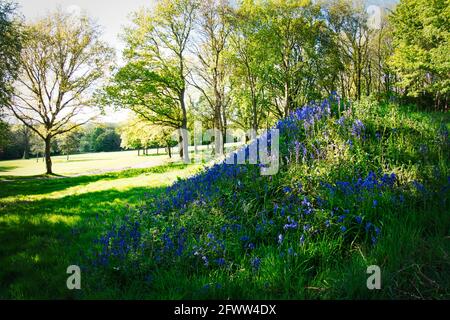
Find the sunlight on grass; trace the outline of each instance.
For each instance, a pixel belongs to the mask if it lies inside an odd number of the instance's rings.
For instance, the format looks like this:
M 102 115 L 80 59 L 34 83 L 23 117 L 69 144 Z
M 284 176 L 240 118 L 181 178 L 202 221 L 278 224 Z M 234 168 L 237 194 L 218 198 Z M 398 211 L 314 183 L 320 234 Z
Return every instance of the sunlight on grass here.
M 138 156 L 136 151 L 123 151 L 119 152 L 99 153 L 82 154 L 70 156 L 69 160 L 64 156 L 56 156 L 52 157 L 53 167 L 54 173 L 62 175 L 72 175 L 94 173 L 98 173 L 103 171 L 118 170 L 136 167 L 148 167 L 161 165 L 167 162 L 169 158 L 165 155 Z M 30 159 L 22 160 L 0 161 L 0 176 L 31 176 L 45 173 L 45 164 L 42 160 Z
M 51 192 L 44 194 L 31 195 L 13 196 L 0 198 L 0 203 L 4 202 L 9 203 L 17 201 L 34 201 L 42 199 L 57 199 L 73 195 L 80 195 L 88 193 L 110 190 L 125 191 L 137 187 L 156 187 L 167 186 L 172 183 L 178 178 L 184 178 L 198 171 L 201 166 L 199 165 L 193 165 L 185 169 L 160 173 L 150 173 L 128 178 L 122 178 L 111 180 L 110 179 L 97 181 L 83 185 L 78 185 L 64 189 L 65 190 Z

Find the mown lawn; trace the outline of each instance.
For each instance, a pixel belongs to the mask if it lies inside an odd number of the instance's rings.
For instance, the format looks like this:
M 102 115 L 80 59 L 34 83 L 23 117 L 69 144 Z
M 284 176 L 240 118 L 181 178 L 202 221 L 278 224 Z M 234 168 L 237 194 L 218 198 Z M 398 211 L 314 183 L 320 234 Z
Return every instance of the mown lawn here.
M 160 149 L 160 154 L 158 154 L 156 149 L 152 149 L 147 156 L 138 156 L 137 151 L 126 151 L 112 152 L 92 153 L 72 155 L 67 160 L 67 156 L 56 156 L 52 157 L 53 167 L 53 172 L 60 175 L 77 175 L 91 173 L 100 173 L 104 171 L 120 170 L 132 168 L 156 166 L 166 163 L 168 158 L 167 155 L 163 155 L 164 149 Z M 39 175 L 45 172 L 45 163 L 41 157 L 40 159 L 22 159 L 16 160 L 0 161 L 0 176 L 32 176 Z
M 144 197 L 151 197 L 161 192 L 163 188 L 181 177 L 185 177 L 198 169 L 197 165 L 168 164 L 145 169 L 133 169 L 117 172 L 64 178 L 58 177 L 17 177 L 9 176 L 0 178 L 0 298 L 26 299 L 35 298 L 41 299 L 54 298 L 74 298 L 74 292 L 66 289 L 67 267 L 79 261 L 80 256 L 85 256 L 92 246 L 93 240 L 97 238 L 102 224 L 91 222 L 100 219 L 106 223 L 123 215 L 127 208 L 139 205 Z

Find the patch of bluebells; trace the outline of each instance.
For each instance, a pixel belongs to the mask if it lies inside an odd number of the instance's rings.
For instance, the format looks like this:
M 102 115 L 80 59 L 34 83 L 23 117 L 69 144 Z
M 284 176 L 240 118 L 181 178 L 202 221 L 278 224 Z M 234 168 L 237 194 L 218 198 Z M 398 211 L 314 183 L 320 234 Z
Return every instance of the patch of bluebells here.
M 253 257 L 250 262 L 252 268 L 255 272 L 259 270 L 261 263 L 261 259 L 258 257 Z
M 126 215 L 120 225 L 113 224 L 110 231 L 103 235 L 98 239 L 94 240 L 95 244 L 100 246 L 101 250 L 96 255 L 93 260 L 93 265 L 108 266 L 111 262 L 116 263 L 120 261 L 123 261 L 132 254 L 137 254 L 141 248 L 141 240 L 140 223 L 131 219 Z
M 357 138 L 360 138 L 364 137 L 365 126 L 361 120 L 357 119 L 353 122 L 351 130 L 351 135 Z
M 315 197 L 305 195 L 302 186 L 284 186 L 277 191 L 285 201 L 277 198 L 273 208 L 265 208 L 266 212 L 255 221 L 252 227 L 258 236 L 254 237 L 247 225 L 237 218 L 227 216 L 224 224 L 208 234 L 196 235 L 197 243 L 187 243 L 188 234 L 192 235 L 194 231 L 188 227 L 181 227 L 175 222 L 170 228 L 158 233 L 156 240 L 162 244 L 156 256 L 163 258 L 167 256 L 192 257 L 206 267 L 226 265 L 230 261 L 225 259 L 226 245 L 231 240 L 240 245 L 243 250 L 256 250 L 261 241 L 271 241 L 285 247 L 294 241 L 301 245 L 317 234 L 323 232 L 335 232 L 346 235 L 357 229 L 366 233 L 375 245 L 381 233 L 381 229 L 369 220 L 367 216 L 353 208 L 349 211 L 350 206 L 342 206 L 330 209 L 330 199 L 338 195 L 353 201 L 367 195 L 377 197 L 381 193 L 394 188 L 396 181 L 395 174 L 378 175 L 371 171 L 367 176 L 332 182 L 321 183 L 329 194 Z M 252 189 L 246 184 L 260 176 L 258 166 L 230 165 L 222 161 L 187 179 L 180 180 L 168 187 L 162 195 L 157 197 L 148 197 L 142 216 L 143 221 L 136 223 L 124 222 L 124 226 L 112 226 L 110 231 L 97 240 L 102 249 L 97 258 L 97 264 L 107 265 L 111 258 L 124 259 L 131 254 L 138 254 L 142 251 L 140 246 L 143 240 L 139 230 L 148 226 L 149 222 L 164 221 L 163 217 L 170 213 L 180 217 L 193 205 L 209 210 L 217 202 L 223 207 L 230 203 L 237 204 L 243 192 L 251 192 L 257 200 L 260 195 L 257 189 Z M 277 122 L 274 128 L 279 129 L 281 140 L 286 142 L 279 146 L 283 156 L 288 156 L 297 163 L 320 159 L 324 152 L 318 144 L 308 144 L 305 139 L 313 135 L 314 130 L 321 121 L 332 117 L 331 106 L 335 98 L 331 97 L 319 103 L 313 102 L 289 114 L 289 116 Z M 365 124 L 357 119 L 352 122 L 343 116 L 335 122 L 344 129 L 349 123 L 351 138 L 347 142 L 351 148 L 356 140 L 365 137 Z M 231 185 L 226 196 L 218 186 L 225 181 Z M 247 146 L 232 155 L 236 159 L 238 152 L 244 152 L 247 160 L 250 146 Z M 256 257 L 252 261 L 252 269 L 259 269 L 260 259 Z M 380 207 L 380 202 L 371 198 L 371 208 L 374 210 Z M 265 194 L 269 193 L 266 185 L 272 182 L 273 177 L 267 177 L 265 185 Z M 270 132 L 266 133 L 269 145 L 271 138 Z M 318 217 L 319 211 L 328 213 Z M 147 222 L 146 226 L 141 226 L 141 222 Z M 256 139 L 253 143 L 260 143 Z

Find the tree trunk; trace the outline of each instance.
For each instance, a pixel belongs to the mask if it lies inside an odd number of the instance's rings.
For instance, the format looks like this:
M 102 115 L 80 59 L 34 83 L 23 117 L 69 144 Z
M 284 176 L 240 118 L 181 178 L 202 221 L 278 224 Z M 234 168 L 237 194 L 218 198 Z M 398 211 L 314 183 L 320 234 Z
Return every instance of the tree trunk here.
M 140 148 L 138 148 L 138 156 L 140 156 Z
M 167 146 L 169 157 L 170 158 L 172 158 L 171 147 L 169 143 L 168 142 Z
M 69 161 L 69 154 L 67 154 L 67 161 Z
M 185 102 L 185 88 L 183 88 L 180 93 L 179 97 L 181 109 L 182 109 L 182 120 L 180 129 L 181 129 L 179 136 L 179 154 L 185 163 L 189 162 L 188 140 L 187 134 L 188 136 L 187 129 L 187 112 Z M 183 72 L 180 73 L 183 75 Z
M 53 174 L 52 169 L 51 150 L 51 138 L 49 137 L 48 136 L 45 140 L 45 154 L 46 172 L 48 174 Z

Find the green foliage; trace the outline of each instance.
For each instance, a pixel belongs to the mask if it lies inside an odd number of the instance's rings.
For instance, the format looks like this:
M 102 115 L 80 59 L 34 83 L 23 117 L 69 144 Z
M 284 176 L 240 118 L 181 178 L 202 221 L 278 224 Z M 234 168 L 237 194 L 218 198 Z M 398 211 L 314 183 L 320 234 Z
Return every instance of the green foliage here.
M 20 65 L 19 63 L 19 59 L 24 33 L 16 15 L 16 5 L 9 1 L 0 0 L 0 5 L 0 85 L 0 117 L 1 115 L 1 109 L 5 104 L 9 102 L 13 90 L 12 83 L 15 79 Z
M 102 125 L 91 127 L 86 128 L 84 133 L 82 133 L 81 138 L 78 134 L 79 144 L 79 148 L 81 152 L 99 152 L 116 151 L 120 150 L 121 144 L 121 139 L 119 134 L 114 127 L 109 127 Z
M 110 151 L 116 151 L 120 150 L 121 141 L 120 136 L 115 130 L 111 129 L 106 129 L 105 131 L 97 136 L 94 143 L 94 149 L 96 152 L 103 151 L 107 152 Z
M 68 156 L 71 154 L 79 152 L 80 148 L 81 137 L 83 136 L 83 133 L 80 129 L 76 130 L 76 129 L 62 135 L 59 140 L 58 143 L 59 148 L 63 154 L 64 154 Z
M 399 85 L 409 96 L 418 97 L 429 96 L 431 101 L 435 100 L 435 106 L 439 108 L 448 106 L 448 101 L 450 94 L 450 33 L 449 29 L 450 21 L 450 6 L 447 0 L 435 0 L 431 1 L 421 0 L 405 1 L 401 0 L 391 18 L 394 29 L 394 42 L 395 46 L 394 53 L 390 60 L 391 65 L 400 77 Z

